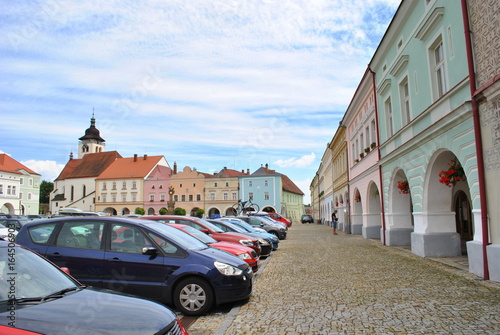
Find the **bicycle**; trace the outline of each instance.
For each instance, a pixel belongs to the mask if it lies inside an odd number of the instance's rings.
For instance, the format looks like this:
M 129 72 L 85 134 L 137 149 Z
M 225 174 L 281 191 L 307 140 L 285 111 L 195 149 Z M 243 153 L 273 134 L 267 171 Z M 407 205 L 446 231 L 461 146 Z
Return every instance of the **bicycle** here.
M 245 201 L 244 201 L 240 199 L 236 204 L 232 206 L 233 210 L 236 214 L 236 216 L 241 215 L 241 214 L 245 215 L 249 212 L 255 212 L 255 213 L 259 212 L 260 207 L 255 203 L 254 204 L 251 200 Z

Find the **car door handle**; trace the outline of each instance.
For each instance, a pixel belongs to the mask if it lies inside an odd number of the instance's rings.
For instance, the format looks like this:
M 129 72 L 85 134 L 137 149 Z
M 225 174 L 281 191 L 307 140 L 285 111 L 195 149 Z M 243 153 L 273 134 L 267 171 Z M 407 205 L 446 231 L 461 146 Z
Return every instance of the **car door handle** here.
M 114 262 L 121 262 L 123 261 L 119 258 L 117 257 L 113 257 L 115 258 L 108 258 L 107 261 Z
M 59 258 L 63 256 L 59 253 L 57 252 L 55 252 L 51 254 L 51 257 L 55 258 Z

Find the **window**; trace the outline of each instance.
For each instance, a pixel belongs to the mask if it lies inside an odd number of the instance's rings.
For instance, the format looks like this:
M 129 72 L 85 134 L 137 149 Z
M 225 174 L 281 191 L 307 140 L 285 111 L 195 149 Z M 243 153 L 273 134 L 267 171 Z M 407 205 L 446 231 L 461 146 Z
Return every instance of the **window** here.
M 218 187 L 218 183 L 216 181 L 214 184 L 214 187 Z
M 107 202 L 107 196 L 106 195 L 102 195 L 102 201 L 103 203 Z
M 264 200 L 269 200 L 269 192 L 264 192 Z
M 30 178 L 29 181 L 29 186 L 33 186 L 33 179 Z
M 57 246 L 73 248 L 93 249 L 96 250 L 100 249 L 104 227 L 104 222 L 84 222 L 65 222 L 62 227 L 56 241 Z
M 132 194 L 132 202 L 136 202 L 137 200 L 137 195 L 136 194 Z
M 431 64 L 433 68 L 433 78 L 432 82 L 435 95 L 437 99 L 441 97 L 445 94 L 447 90 L 446 83 L 445 60 L 444 53 L 444 48 L 441 36 L 434 44 L 431 48 Z
M 113 181 L 112 184 L 112 190 L 116 190 L 116 188 L 117 186 L 115 181 Z
M 181 201 L 184 202 L 186 201 L 186 196 L 185 195 L 181 195 Z
M 268 182 L 266 179 L 264 182 L 264 186 L 268 187 L 266 186 L 268 186 Z
M 174 195 L 174 201 L 177 202 L 178 200 L 178 195 Z
M 103 182 L 102 185 L 102 190 L 106 190 L 107 188 L 106 182 Z
M 211 192 L 209 196 L 210 197 L 210 201 L 215 201 L 216 199 L 215 193 L 213 192 Z
M 160 194 L 160 201 L 165 201 L 165 194 Z
M 193 199 L 193 195 L 190 194 L 189 197 L 189 201 L 191 201 L 192 203 Z
M 249 198 L 248 196 L 249 200 L 253 200 L 253 192 L 249 192 Z
M 0 194 L 3 194 L 3 184 L 0 184 Z
M 116 198 L 117 200 L 116 195 L 117 194 L 113 194 L 112 197 L 112 202 L 115 203 L 116 203 Z
M 227 187 L 229 187 L 229 182 L 226 182 L 225 185 Z
M 153 195 L 155 194 L 150 194 L 150 196 L 149 197 L 151 202 L 154 201 L 155 196 Z
M 123 181 L 122 184 L 122 188 L 124 191 L 127 187 L 127 185 L 126 181 Z
M 410 110 L 410 100 L 408 82 L 408 78 L 406 78 L 401 82 L 400 87 L 401 107 L 403 124 L 405 125 L 409 123 L 411 121 Z
M 82 190 L 82 194 L 84 198 L 86 195 L 86 185 L 83 185 Z
M 130 253 L 135 254 L 142 254 L 142 248 L 152 246 L 152 244 L 150 241 L 138 227 L 122 225 L 120 224 L 112 224 L 111 239 L 111 251 L 118 252 Z
M 225 192 L 223 194 L 223 200 L 226 200 L 224 201 L 229 200 L 228 198 L 228 194 L 229 193 Z
M 253 182 L 251 181 L 249 181 L 248 186 L 251 187 L 253 186 Z
M 137 189 L 137 185 L 136 181 L 133 181 L 132 184 L 132 189 Z
M 386 100 L 385 105 L 386 126 L 386 129 L 387 137 L 391 137 L 393 134 L 393 124 L 392 105 L 391 100 L 390 98 Z
M 126 202 L 127 199 L 126 195 L 122 195 L 122 202 Z
M 24 178 L 21 177 L 20 180 L 20 184 L 23 185 L 24 183 Z
M 236 192 L 232 192 L 232 200 L 236 201 L 237 199 L 237 193 Z
M 197 201 L 201 201 L 201 195 L 199 194 L 197 194 Z

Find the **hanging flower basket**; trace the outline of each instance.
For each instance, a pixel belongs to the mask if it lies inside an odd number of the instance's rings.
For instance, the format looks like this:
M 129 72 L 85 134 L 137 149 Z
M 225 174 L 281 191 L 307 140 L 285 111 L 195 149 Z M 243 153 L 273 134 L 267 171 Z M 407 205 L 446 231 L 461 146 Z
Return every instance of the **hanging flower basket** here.
M 398 185 L 397 185 L 400 194 L 408 194 L 410 193 L 410 189 L 409 186 L 408 181 L 404 180 L 405 181 L 398 181 Z
M 440 176 L 439 182 L 449 187 L 450 187 L 454 186 L 457 182 L 466 180 L 465 179 L 465 174 L 463 169 L 461 165 L 455 160 L 451 160 L 450 164 L 449 162 L 450 167 L 448 170 L 444 170 L 440 172 L 439 173 L 439 178 Z
M 371 149 L 369 148 L 371 147 L 367 147 L 364 149 L 365 153 L 369 153 Z
M 337 208 L 339 204 L 339 203 L 337 201 L 335 204 Z
M 359 193 L 355 196 L 355 201 L 357 202 L 361 202 L 361 197 Z
M 376 142 L 372 142 L 370 146 L 372 150 L 373 149 L 376 147 Z
M 343 204 L 344 203 L 343 200 L 340 200 L 340 204 Z

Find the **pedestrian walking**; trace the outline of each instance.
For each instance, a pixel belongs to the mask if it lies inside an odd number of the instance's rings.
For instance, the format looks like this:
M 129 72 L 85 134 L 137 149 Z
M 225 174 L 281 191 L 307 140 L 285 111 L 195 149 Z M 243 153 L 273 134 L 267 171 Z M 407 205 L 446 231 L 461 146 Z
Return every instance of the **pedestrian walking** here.
M 336 215 L 337 211 L 338 210 L 334 210 L 332 214 L 332 229 L 333 235 L 337 235 L 336 228 L 337 230 L 338 220 L 338 219 Z

